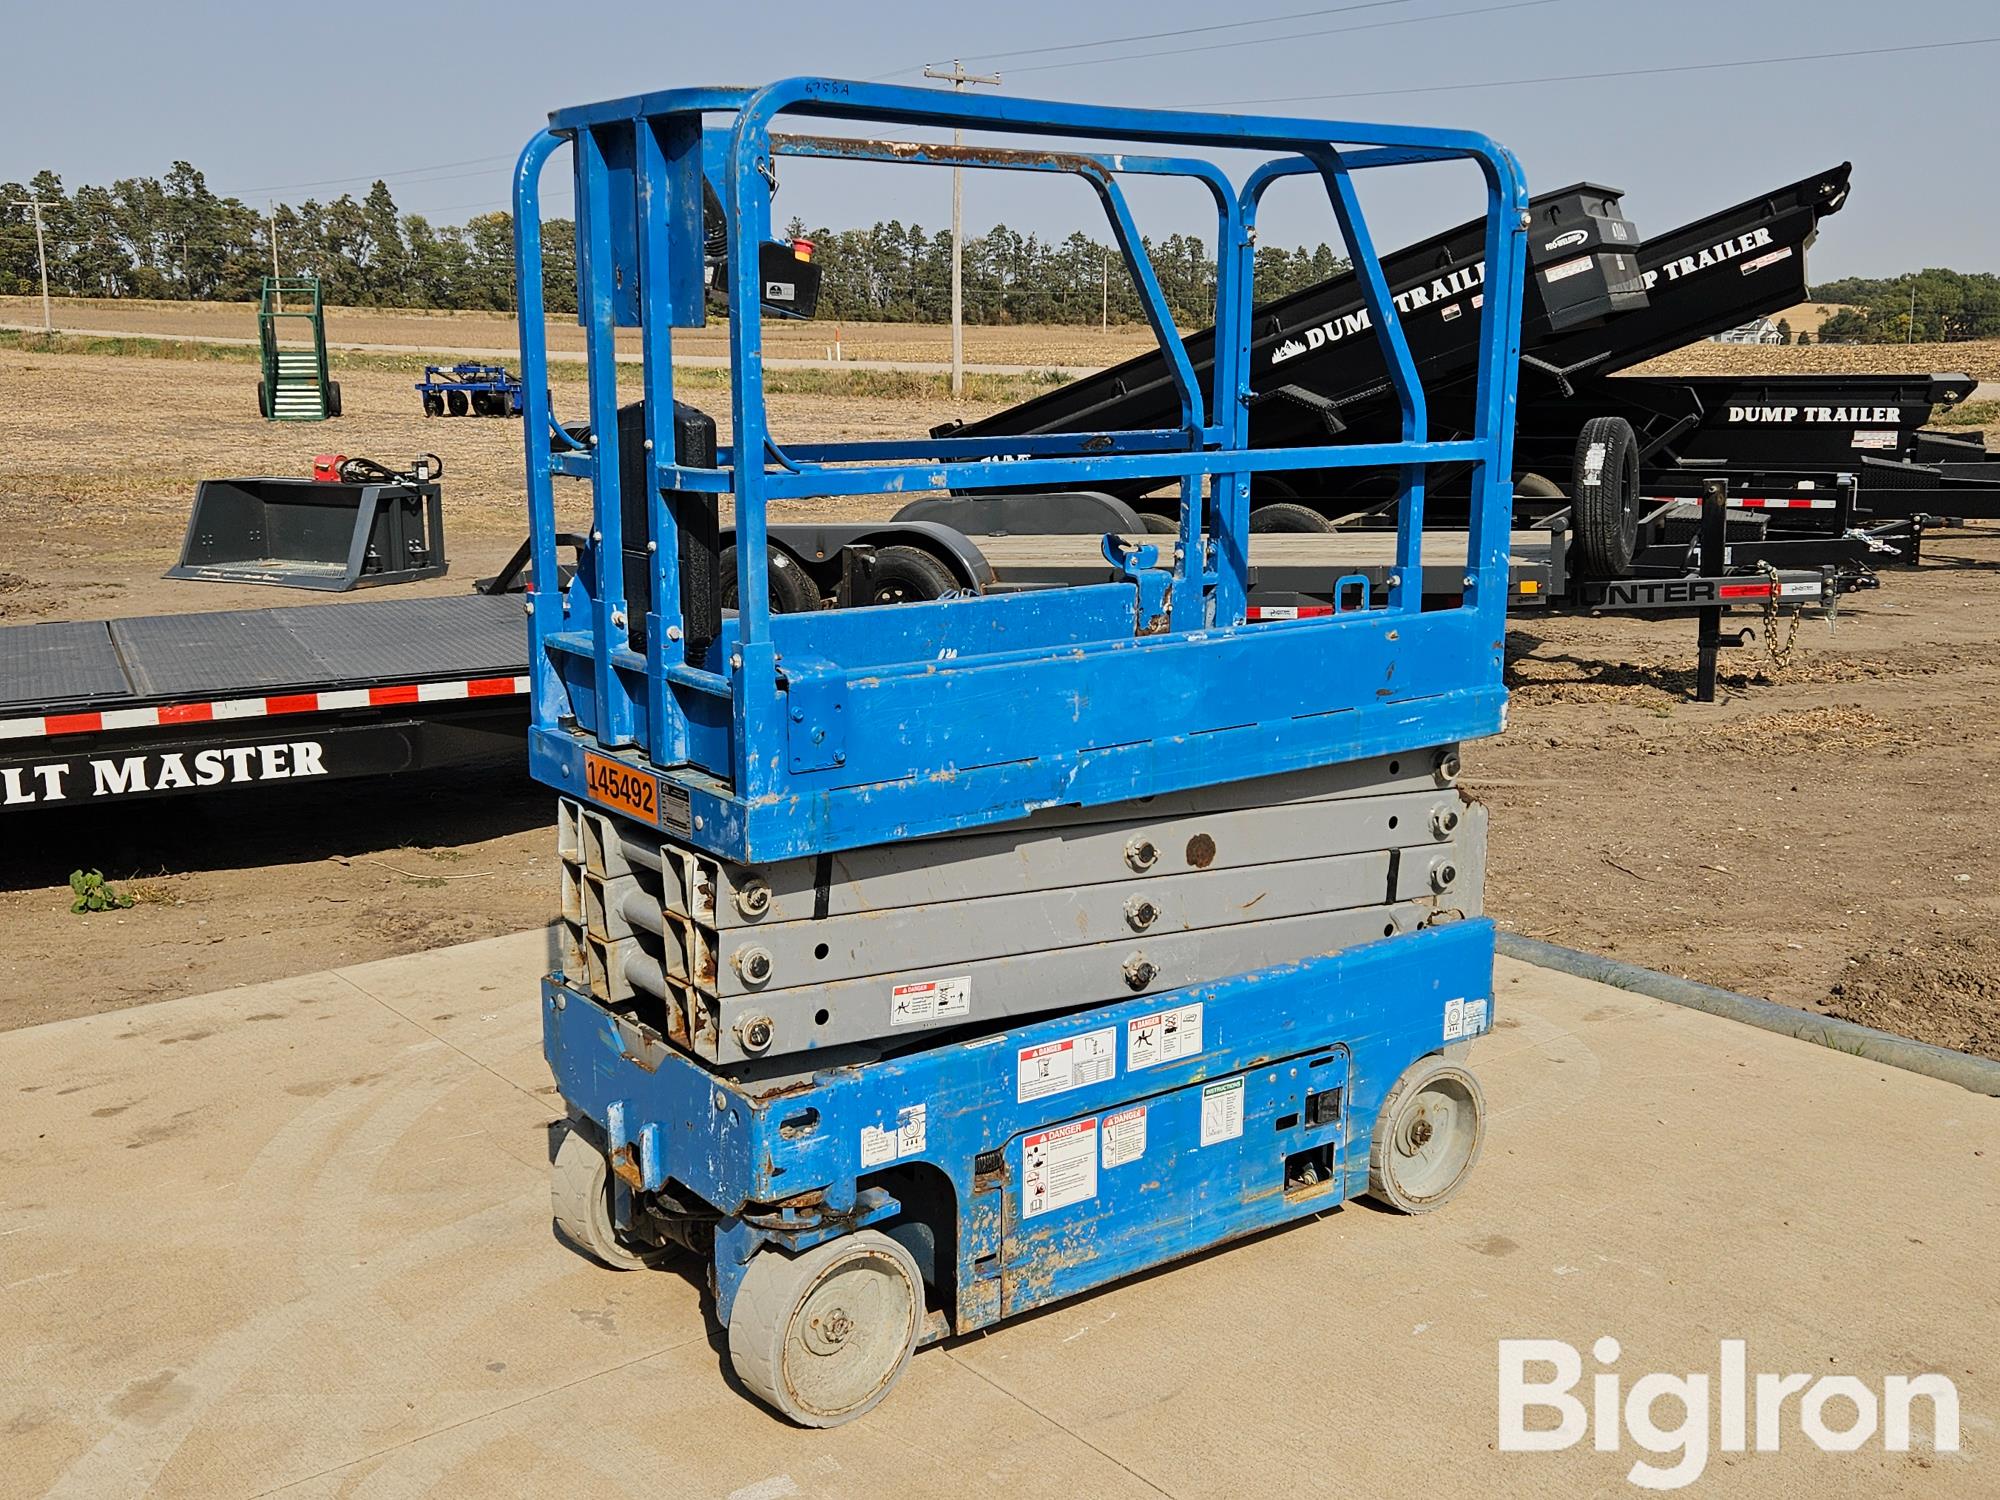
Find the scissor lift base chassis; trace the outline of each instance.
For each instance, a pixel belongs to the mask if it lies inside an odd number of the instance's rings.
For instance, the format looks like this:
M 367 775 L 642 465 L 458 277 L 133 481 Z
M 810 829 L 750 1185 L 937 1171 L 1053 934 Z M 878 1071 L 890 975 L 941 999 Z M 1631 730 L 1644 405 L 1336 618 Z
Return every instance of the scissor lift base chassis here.
M 865 1060 L 848 1058 L 793 1075 L 717 1070 L 666 1045 L 556 977 L 543 983 L 545 1052 L 573 1115 L 595 1123 L 620 1184 L 621 1229 L 645 1229 L 652 1204 L 698 1202 L 713 1231 L 712 1292 L 726 1325 L 749 1259 L 767 1245 L 789 1254 L 876 1225 L 912 1247 L 930 1290 L 925 1340 L 971 1330 L 1261 1229 L 1320 1212 L 1368 1189 L 1370 1138 L 1387 1091 L 1412 1063 L 1489 1027 L 1494 937 L 1490 921 L 1470 919 L 1243 976 Z M 1169 1059 L 1140 1036 L 1175 1016 L 1187 1050 Z

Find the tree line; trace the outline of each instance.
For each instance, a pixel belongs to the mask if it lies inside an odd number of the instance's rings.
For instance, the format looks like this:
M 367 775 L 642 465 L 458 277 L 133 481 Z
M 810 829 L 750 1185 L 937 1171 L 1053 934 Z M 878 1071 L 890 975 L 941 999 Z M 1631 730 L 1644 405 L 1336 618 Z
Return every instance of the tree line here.
M 177 300 L 255 300 L 271 268 L 274 232 L 281 274 L 317 276 L 327 302 L 344 305 L 511 311 L 515 305 L 511 214 L 495 211 L 449 226 L 399 209 L 388 186 L 378 179 L 364 195 L 274 205 L 268 213 L 210 190 L 201 170 L 178 160 L 164 178 L 138 177 L 68 189 L 54 172 L 0 185 L 0 294 L 33 294 L 40 286 L 32 212 L 17 201 L 41 200 L 51 292 L 61 296 Z M 1000 227 L 966 239 L 963 256 L 964 315 L 970 323 L 1132 322 L 1143 314 L 1121 254 L 1077 232 L 1059 241 Z M 864 229 L 810 228 L 794 219 L 788 235 L 813 240 L 822 275 L 821 319 L 942 322 L 950 316 L 950 234 L 892 220 Z M 1168 307 L 1182 326 L 1206 325 L 1214 315 L 1214 265 L 1202 238 L 1175 233 L 1145 244 Z M 1264 246 L 1256 251 L 1254 296 L 1264 302 L 1326 279 L 1347 264 L 1323 243 L 1311 250 Z M 545 297 L 552 313 L 575 313 L 573 224 L 554 219 L 543 226 Z
M 1820 325 L 1820 342 L 1896 343 L 1956 341 L 2000 337 L 2000 277 L 1992 273 L 1963 273 L 1947 269 L 1929 269 L 1895 278 L 1847 278 L 1812 287 L 1809 294 L 1816 301 L 1848 304 Z
M 1019 233 L 1001 224 L 986 234 L 966 237 L 961 260 L 964 319 L 973 324 L 1131 322 L 1144 318 L 1140 296 L 1120 252 L 1077 231 L 1060 240 Z M 809 228 L 795 218 L 786 231 L 790 239 L 810 239 L 823 276 L 818 318 L 942 323 L 950 317 L 950 234 L 892 220 L 864 229 Z M 1175 322 L 1184 327 L 1208 325 L 1215 316 L 1215 264 L 1201 237 L 1176 233 L 1145 243 L 1149 261 Z M 1261 246 L 1254 257 L 1253 298 L 1264 303 L 1326 280 L 1348 267 L 1324 242 L 1313 249 Z

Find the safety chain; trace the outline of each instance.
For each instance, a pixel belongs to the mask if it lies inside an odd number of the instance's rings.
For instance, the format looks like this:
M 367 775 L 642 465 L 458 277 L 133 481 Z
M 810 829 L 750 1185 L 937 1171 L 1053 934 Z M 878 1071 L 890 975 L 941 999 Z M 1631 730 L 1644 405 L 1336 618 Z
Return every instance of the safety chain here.
M 1769 562 L 1759 563 L 1759 569 L 1770 585 L 1764 603 L 1762 636 L 1767 655 L 1773 668 L 1782 671 L 1786 666 L 1792 653 L 1803 617 L 1803 610 L 1794 610 L 1782 645 L 1777 644 L 1779 613 L 1780 581 L 1778 572 Z

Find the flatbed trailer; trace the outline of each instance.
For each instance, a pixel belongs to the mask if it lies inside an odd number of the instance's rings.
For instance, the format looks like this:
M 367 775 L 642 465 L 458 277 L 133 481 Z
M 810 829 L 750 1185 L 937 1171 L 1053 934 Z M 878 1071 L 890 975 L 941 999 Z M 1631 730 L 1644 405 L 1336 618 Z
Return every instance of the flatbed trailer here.
M 86 621 L 43 622 L 0 628 L 0 812 L 103 805 L 161 796 L 383 776 L 430 767 L 518 758 L 526 722 L 527 660 L 520 599 L 473 594 Z

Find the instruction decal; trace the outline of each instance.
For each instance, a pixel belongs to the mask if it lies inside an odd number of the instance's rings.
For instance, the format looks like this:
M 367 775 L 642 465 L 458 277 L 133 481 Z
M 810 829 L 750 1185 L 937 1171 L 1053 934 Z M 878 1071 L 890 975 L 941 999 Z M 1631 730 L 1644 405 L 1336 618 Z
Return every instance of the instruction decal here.
M 1017 1101 L 1026 1103 L 1111 1078 L 1115 1073 L 1115 1028 L 1106 1028 L 1044 1044 L 1019 1049 L 1017 1056 Z
M 1100 1125 L 1102 1166 L 1107 1170 L 1139 1160 L 1145 1155 L 1147 1128 L 1147 1107 L 1143 1104 L 1105 1115 Z
M 1467 1000 L 1464 1013 L 1464 1028 L 1466 1037 L 1472 1037 L 1482 1034 L 1486 1029 L 1487 1024 L 1488 1002 L 1485 998 Z
M 887 1129 L 876 1126 L 863 1126 L 861 1133 L 861 1161 L 864 1168 L 876 1167 L 924 1151 L 926 1143 L 927 1106 L 922 1103 L 903 1107 L 898 1113 L 894 1129 Z
M 1127 1069 L 1133 1071 L 1199 1054 L 1203 1048 L 1202 1033 L 1203 1005 L 1197 1003 L 1127 1021 Z
M 970 976 L 963 975 L 940 980 L 930 980 L 896 985 L 892 990 L 891 1026 L 912 1025 L 965 1016 L 969 1013 Z
M 1200 1145 L 1204 1147 L 1241 1137 L 1243 1133 L 1245 1086 L 1241 1075 L 1228 1080 L 1203 1086 L 1201 1100 Z
M 1027 1136 L 1023 1143 L 1022 1215 L 1025 1220 L 1096 1197 L 1098 1188 L 1098 1121 L 1092 1117 Z

